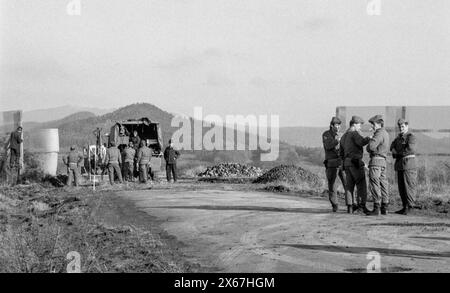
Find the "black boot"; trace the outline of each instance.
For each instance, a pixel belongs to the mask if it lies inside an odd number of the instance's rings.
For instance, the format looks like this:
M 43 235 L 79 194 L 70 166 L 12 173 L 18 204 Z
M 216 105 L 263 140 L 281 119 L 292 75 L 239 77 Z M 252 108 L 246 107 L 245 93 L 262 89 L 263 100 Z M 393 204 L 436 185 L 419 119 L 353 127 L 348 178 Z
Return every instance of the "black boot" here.
M 403 215 L 406 209 L 405 205 L 401 210 L 395 211 L 396 214 L 402 214 Z
M 349 214 L 353 213 L 353 206 L 351 205 L 347 205 L 347 213 L 351 213 Z
M 354 204 L 350 207 L 352 208 L 352 213 L 353 213 L 357 212 L 360 208 L 358 205 Z
M 371 211 L 365 212 L 366 215 L 371 216 L 379 216 L 380 214 L 380 205 L 378 203 L 374 203 L 374 209 Z
M 338 210 L 338 205 L 336 204 L 332 204 L 332 208 L 333 212 L 337 212 Z
M 387 211 L 388 207 L 388 204 L 387 203 L 383 203 L 381 204 L 381 208 L 380 210 L 382 215 L 387 215 L 388 213 L 388 209 Z
M 361 206 L 359 207 L 362 211 L 364 214 L 370 213 L 371 212 L 368 208 L 367 210 L 366 204 L 361 204 Z M 378 207 L 379 209 L 379 206 Z

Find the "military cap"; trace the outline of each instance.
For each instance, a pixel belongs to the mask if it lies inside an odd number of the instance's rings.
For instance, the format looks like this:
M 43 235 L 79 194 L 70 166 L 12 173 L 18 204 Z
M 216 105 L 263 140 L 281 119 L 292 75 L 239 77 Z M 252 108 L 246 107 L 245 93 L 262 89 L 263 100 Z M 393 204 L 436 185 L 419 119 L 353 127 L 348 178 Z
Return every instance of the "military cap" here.
M 407 119 L 401 118 L 399 119 L 398 120 L 397 124 L 400 125 L 404 124 L 408 124 L 409 123 L 405 120 Z
M 384 121 L 384 120 L 382 115 L 376 115 L 372 117 L 369 120 L 370 123 L 376 123 L 374 122 L 379 123 L 380 121 Z
M 70 150 L 75 150 L 76 148 L 75 144 L 74 146 L 73 144 L 70 148 Z
M 355 124 L 359 123 L 363 124 L 364 122 L 364 121 L 361 117 L 357 116 L 352 116 L 351 123 Z
M 332 117 L 330 124 L 331 125 L 337 124 L 341 124 L 343 122 L 337 117 Z

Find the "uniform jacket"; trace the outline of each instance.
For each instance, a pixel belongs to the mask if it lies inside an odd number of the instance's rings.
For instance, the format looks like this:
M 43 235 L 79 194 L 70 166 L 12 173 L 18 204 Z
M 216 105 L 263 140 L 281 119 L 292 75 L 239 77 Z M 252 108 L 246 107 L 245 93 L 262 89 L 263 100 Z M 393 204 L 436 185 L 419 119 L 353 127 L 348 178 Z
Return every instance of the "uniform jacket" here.
M 384 127 L 383 128 L 377 129 L 367 145 L 367 151 L 370 155 L 370 159 L 369 166 L 379 166 L 386 167 L 386 160 L 387 154 L 389 150 L 389 135 Z
M 136 150 L 135 149 L 130 147 L 126 147 L 123 152 L 124 156 L 124 162 L 133 163 L 136 154 Z
M 139 148 L 138 152 L 138 156 L 137 161 L 139 165 L 147 164 L 150 162 L 152 155 L 153 152 L 152 149 L 146 146 L 142 146 L 144 147 Z
M 15 131 L 11 133 L 10 140 L 10 148 L 15 150 L 18 151 L 20 150 L 20 145 L 23 141 L 21 137 L 21 134 L 17 131 Z
M 342 137 L 340 141 L 340 155 L 344 162 L 344 166 L 352 166 L 356 164 L 354 162 L 358 161 L 362 164 L 363 152 L 363 147 L 369 143 L 369 137 L 363 137 L 359 131 L 349 129 Z M 353 159 L 353 164 L 352 162 Z
M 390 149 L 393 153 L 393 157 L 396 159 L 394 167 L 395 171 L 404 170 L 410 170 L 416 168 L 416 158 L 410 156 L 415 155 L 416 151 L 416 138 L 414 134 L 408 132 L 404 135 L 400 133 L 391 144 Z
M 106 152 L 106 156 L 105 161 L 106 164 L 115 163 L 122 163 L 122 160 L 121 155 L 119 149 L 115 146 L 111 146 L 113 147 L 108 148 Z
M 131 140 L 133 143 L 133 145 L 135 149 L 139 149 L 140 147 L 141 140 L 140 137 L 136 136 L 135 138 L 134 135 L 131 139 Z
M 84 159 L 81 153 L 80 153 L 75 150 L 71 150 L 67 156 L 63 158 L 63 162 L 68 166 L 71 164 L 76 164 L 76 165 L 80 164 L 83 160 Z
M 176 162 L 176 161 L 180 155 L 179 151 L 175 150 L 175 149 L 170 147 L 166 147 L 165 151 L 164 152 L 164 158 L 166 162 L 166 164 L 175 164 Z
M 323 146 L 325 151 L 325 162 L 326 167 L 338 167 L 341 165 L 342 161 L 340 157 L 339 156 L 339 146 L 340 146 L 337 133 L 330 129 L 330 130 L 325 131 L 322 135 Z

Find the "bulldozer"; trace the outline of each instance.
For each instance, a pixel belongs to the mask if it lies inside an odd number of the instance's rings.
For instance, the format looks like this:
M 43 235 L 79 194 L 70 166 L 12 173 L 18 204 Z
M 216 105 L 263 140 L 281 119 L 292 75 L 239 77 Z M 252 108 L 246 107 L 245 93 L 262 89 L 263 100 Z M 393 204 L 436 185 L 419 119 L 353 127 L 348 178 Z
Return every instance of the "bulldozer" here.
M 159 122 L 152 121 L 148 118 L 145 117 L 140 119 L 132 119 L 116 122 L 111 128 L 109 135 L 109 143 L 114 142 L 121 152 L 128 144 L 133 135 L 134 131 L 136 131 L 140 139 L 147 141 L 147 146 L 153 150 L 152 158 L 149 166 L 153 172 L 157 171 L 161 171 L 162 159 L 163 151 L 162 134 Z

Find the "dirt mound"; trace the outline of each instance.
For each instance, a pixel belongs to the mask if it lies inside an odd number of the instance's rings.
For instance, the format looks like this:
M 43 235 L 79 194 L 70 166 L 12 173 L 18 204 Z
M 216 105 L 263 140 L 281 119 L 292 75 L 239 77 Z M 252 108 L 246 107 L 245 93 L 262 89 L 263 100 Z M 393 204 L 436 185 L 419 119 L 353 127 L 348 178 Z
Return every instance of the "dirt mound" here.
M 200 177 L 256 177 L 260 176 L 263 172 L 260 168 L 243 164 L 237 163 L 220 163 L 220 164 L 213 166 L 208 167 L 205 171 L 197 175 Z
M 257 183 L 265 184 L 270 183 L 286 183 L 292 185 L 301 185 L 306 184 L 313 188 L 320 187 L 322 183 L 320 177 L 313 173 L 298 166 L 292 165 L 281 165 L 271 169 L 252 182 Z

